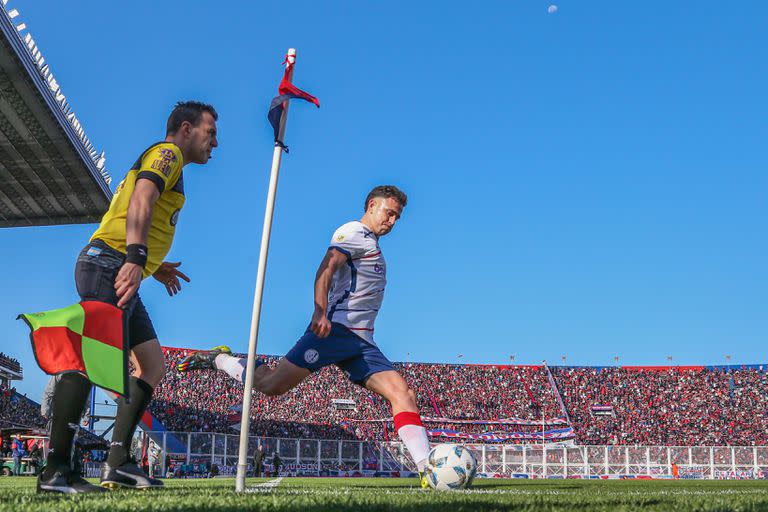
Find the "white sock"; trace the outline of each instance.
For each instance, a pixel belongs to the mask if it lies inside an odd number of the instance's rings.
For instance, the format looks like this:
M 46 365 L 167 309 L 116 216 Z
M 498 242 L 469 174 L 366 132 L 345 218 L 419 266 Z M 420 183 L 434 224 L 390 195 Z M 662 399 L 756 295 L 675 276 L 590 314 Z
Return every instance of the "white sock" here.
M 419 472 L 423 472 L 425 468 L 428 455 L 430 450 L 430 446 L 426 428 L 422 425 L 420 417 L 418 413 L 408 412 L 403 412 L 398 414 L 393 418 L 398 435 L 405 445 L 412 458 L 416 465 Z
M 227 354 L 220 354 L 216 356 L 214 363 L 217 369 L 225 372 L 231 377 L 241 383 L 245 381 L 246 367 L 246 359 L 234 357 Z

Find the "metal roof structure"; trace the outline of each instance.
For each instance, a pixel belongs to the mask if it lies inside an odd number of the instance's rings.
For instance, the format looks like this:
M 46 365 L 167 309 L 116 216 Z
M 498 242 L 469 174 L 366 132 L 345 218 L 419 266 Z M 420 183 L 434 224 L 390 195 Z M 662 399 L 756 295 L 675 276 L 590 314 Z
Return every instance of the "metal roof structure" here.
M 109 187 L 110 177 L 104 168 L 105 156 L 94 149 L 77 118 L 25 24 L 18 21 L 18 10 L 6 7 L 8 0 L 2 0 L 0 11 L 0 227 L 31 226 L 98 222 L 108 207 L 112 194 Z

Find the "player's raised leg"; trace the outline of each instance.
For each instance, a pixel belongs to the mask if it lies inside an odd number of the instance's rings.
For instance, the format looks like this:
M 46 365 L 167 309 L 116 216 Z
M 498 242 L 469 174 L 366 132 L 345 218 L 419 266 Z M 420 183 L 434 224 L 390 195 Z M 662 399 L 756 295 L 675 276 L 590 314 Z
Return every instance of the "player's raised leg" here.
M 259 366 L 254 373 L 254 388 L 268 396 L 275 396 L 283 394 L 295 387 L 310 375 L 310 370 L 296 365 L 284 358 L 283 357 L 275 368 L 270 368 L 265 365 Z
M 296 365 L 285 359 L 281 359 L 275 368 L 270 368 L 261 361 L 256 361 L 257 368 L 254 373 L 254 389 L 263 393 L 268 396 L 275 396 L 283 394 L 297 385 L 310 375 L 310 370 Z M 185 372 L 197 370 L 216 370 L 223 371 L 235 380 L 242 383 L 245 379 L 247 359 L 231 355 L 230 349 L 224 345 L 208 351 L 199 351 L 189 355 L 176 366 L 180 372 Z
M 411 390 L 402 376 L 394 370 L 373 373 L 365 382 L 365 387 L 388 400 L 391 404 L 393 419 L 396 431 L 408 450 L 417 467 L 418 471 L 422 473 L 425 467 L 430 448 L 427 432 L 421 421 L 416 400 L 415 393 Z

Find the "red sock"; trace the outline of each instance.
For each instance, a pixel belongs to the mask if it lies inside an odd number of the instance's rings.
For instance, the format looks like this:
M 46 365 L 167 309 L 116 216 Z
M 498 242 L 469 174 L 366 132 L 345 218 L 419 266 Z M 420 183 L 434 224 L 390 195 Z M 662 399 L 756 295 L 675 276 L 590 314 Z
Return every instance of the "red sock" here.
M 400 412 L 393 417 L 395 429 L 408 450 L 417 467 L 418 471 L 423 471 L 430 448 L 427 434 L 421 420 L 420 415 L 416 412 Z

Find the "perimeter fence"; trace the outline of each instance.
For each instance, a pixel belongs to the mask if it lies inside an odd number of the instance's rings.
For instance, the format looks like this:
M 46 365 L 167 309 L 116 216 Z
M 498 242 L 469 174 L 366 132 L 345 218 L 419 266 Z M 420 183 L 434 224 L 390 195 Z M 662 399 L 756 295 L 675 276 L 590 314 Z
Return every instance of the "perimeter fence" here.
M 599 446 L 464 444 L 476 457 L 479 474 L 491 477 L 549 478 L 668 478 L 673 477 L 703 479 L 768 478 L 768 446 L 631 446 L 609 445 Z M 273 460 L 276 453 L 280 461 L 280 473 L 286 475 L 324 475 L 335 476 L 408 474 L 416 470 L 401 443 L 340 440 L 292 439 L 250 436 L 248 453 L 253 455 L 259 442 L 264 454 L 264 468 L 269 474 L 274 472 Z M 164 475 L 172 473 L 188 476 L 201 476 L 215 467 L 214 474 L 225 475 L 233 474 L 237 463 L 239 436 L 230 434 L 183 432 L 148 432 L 160 452 L 154 460 L 154 473 Z

